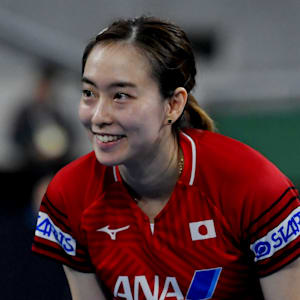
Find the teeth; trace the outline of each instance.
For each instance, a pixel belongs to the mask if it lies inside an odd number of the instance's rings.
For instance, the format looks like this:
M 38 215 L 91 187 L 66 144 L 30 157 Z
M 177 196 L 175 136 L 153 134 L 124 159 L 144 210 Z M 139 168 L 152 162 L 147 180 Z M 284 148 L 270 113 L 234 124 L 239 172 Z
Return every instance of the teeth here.
M 122 138 L 122 136 L 118 136 L 114 135 L 115 136 L 109 135 L 96 135 L 97 139 L 104 143 L 115 141 L 121 138 Z

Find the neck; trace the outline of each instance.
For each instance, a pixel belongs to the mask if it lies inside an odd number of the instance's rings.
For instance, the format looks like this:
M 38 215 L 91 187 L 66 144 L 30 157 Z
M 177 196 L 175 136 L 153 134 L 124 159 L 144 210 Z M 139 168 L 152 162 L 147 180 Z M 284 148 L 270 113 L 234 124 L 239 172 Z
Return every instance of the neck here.
M 143 158 L 140 163 L 136 161 L 134 163 L 120 166 L 120 172 L 123 179 L 128 186 L 128 189 L 134 198 L 141 199 L 162 199 L 169 198 L 173 190 L 179 176 L 179 170 L 178 165 L 180 155 L 178 141 L 177 137 L 172 135 L 172 141 L 164 144 L 153 153 L 149 154 L 149 157 Z

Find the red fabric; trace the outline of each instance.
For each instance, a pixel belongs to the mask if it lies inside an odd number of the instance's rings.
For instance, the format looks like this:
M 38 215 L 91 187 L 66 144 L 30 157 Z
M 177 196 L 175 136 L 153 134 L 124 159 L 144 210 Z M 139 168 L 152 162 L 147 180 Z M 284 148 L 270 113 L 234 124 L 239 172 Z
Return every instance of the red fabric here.
M 300 253 L 300 211 L 298 218 L 297 210 L 300 206 L 298 194 L 289 181 L 276 167 L 260 154 L 251 148 L 239 142 L 215 133 L 197 130 L 189 130 L 179 136 L 184 155 L 184 169 L 169 201 L 155 219 L 154 233 L 151 232 L 148 218 L 131 198 L 123 184 L 117 168 L 105 167 L 98 164 L 93 152 L 70 164 L 59 172 L 49 186 L 41 207 L 41 212 L 46 213 L 57 228 L 56 236 L 64 236 L 67 251 L 60 246 L 58 240 L 51 241 L 42 229 L 40 236 L 36 236 L 33 246 L 34 251 L 51 257 L 80 271 L 87 272 L 95 272 L 117 299 L 131 298 L 146 299 L 147 292 L 151 292 L 154 298 L 180 299 L 180 294 L 186 297 L 196 270 L 222 268 L 212 299 L 260 299 L 258 277 L 270 274 L 281 268 L 298 257 Z M 275 252 L 264 259 L 264 248 L 256 242 L 273 230 L 275 235 L 270 245 Z M 288 216 L 294 222 L 292 228 L 295 232 L 283 232 L 286 228 L 284 221 Z M 76 242 L 76 254 L 71 256 L 68 245 L 73 238 Z M 260 250 L 261 257 L 257 260 L 250 245 Z M 282 236 L 280 245 L 280 233 L 285 234 L 286 242 Z M 176 282 L 180 291 L 176 291 Z M 147 284 L 140 283 L 145 279 Z M 120 230 L 113 234 L 114 229 Z

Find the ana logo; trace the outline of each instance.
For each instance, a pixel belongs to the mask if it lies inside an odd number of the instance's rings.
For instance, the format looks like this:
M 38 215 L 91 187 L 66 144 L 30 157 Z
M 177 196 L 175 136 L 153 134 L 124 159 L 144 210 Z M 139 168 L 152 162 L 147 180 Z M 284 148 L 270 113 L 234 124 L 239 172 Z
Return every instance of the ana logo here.
M 128 276 L 119 276 L 114 287 L 114 297 L 123 298 L 129 300 L 147 299 L 150 300 L 163 300 L 169 298 L 180 300 L 186 299 L 187 300 L 202 300 L 212 299 L 214 293 L 219 279 L 222 268 L 212 268 L 214 269 L 198 270 L 195 271 L 188 290 L 185 297 L 183 292 L 181 289 L 176 277 L 166 277 L 164 278 L 157 275 L 154 276 L 154 285 L 149 283 L 145 275 L 141 275 L 131 278 Z M 132 286 L 130 283 L 132 281 Z
M 109 229 L 109 225 L 106 226 L 101 228 L 96 231 L 101 231 L 106 233 L 110 236 L 112 240 L 116 240 L 116 234 L 121 231 L 127 230 L 130 226 L 131 225 L 127 225 L 127 226 L 115 229 Z
M 189 223 L 191 237 L 193 241 L 202 240 L 213 238 L 217 237 L 216 236 L 216 234 L 213 220 L 203 220 L 205 221 L 193 222 Z
M 270 257 L 275 253 L 296 239 L 300 234 L 300 207 L 297 207 L 286 219 L 275 228 L 268 233 L 267 234 L 250 245 L 250 249 L 254 252 L 255 256 L 255 261 L 261 260 Z

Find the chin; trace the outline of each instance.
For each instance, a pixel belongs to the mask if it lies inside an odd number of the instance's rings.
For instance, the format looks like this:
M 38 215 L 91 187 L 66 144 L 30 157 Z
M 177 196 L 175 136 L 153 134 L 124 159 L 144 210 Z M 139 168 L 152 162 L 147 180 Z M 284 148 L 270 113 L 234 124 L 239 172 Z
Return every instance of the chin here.
M 107 166 L 114 166 L 119 165 L 123 163 L 123 160 L 119 158 L 114 157 L 113 158 L 111 154 L 107 154 L 99 153 L 98 152 L 94 150 L 96 157 L 97 161 L 101 164 Z

